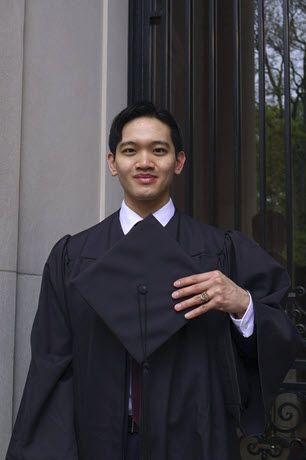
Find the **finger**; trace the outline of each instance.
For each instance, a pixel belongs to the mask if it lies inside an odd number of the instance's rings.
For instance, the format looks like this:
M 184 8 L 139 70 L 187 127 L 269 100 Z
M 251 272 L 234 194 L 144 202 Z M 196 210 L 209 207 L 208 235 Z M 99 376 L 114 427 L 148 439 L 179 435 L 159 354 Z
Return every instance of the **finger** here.
M 184 315 L 186 319 L 192 319 L 202 315 L 206 313 L 210 310 L 211 310 L 215 307 L 213 302 L 208 302 L 205 304 L 203 304 L 192 310 L 188 312 Z
M 192 275 L 182 278 L 179 279 L 174 282 L 174 286 L 177 287 L 181 287 L 188 286 L 194 284 L 196 284 L 200 282 L 209 280 L 212 277 L 220 274 L 222 273 L 217 270 L 213 270 L 215 271 L 206 272 Z
M 207 290 L 211 285 L 212 284 L 205 282 L 207 283 L 199 283 L 174 291 L 171 295 L 173 299 L 177 299 L 187 297 L 193 296 L 201 293 L 205 290 Z
M 197 305 L 206 303 L 211 300 L 211 296 L 207 290 L 204 290 L 207 294 L 208 295 L 208 299 L 207 302 L 203 302 L 203 298 L 201 297 L 201 293 L 203 293 L 203 290 L 202 291 L 201 289 L 200 293 L 183 301 L 176 304 L 175 305 L 174 307 L 176 311 L 180 311 L 193 306 L 197 306 Z
M 210 278 L 210 279 L 204 282 L 200 282 L 196 284 L 179 289 L 178 289 L 172 293 L 172 297 L 173 299 L 177 299 L 185 297 L 189 297 L 198 294 L 203 293 L 201 292 L 206 291 L 211 288 L 214 284 L 214 280 Z

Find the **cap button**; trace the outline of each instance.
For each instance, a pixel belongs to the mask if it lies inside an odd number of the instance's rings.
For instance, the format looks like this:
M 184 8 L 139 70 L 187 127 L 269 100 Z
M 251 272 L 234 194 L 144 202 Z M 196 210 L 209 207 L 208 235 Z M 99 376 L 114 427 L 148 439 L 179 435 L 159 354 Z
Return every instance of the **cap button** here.
M 137 287 L 139 293 L 144 295 L 145 294 L 148 292 L 148 289 L 146 285 L 142 284 Z

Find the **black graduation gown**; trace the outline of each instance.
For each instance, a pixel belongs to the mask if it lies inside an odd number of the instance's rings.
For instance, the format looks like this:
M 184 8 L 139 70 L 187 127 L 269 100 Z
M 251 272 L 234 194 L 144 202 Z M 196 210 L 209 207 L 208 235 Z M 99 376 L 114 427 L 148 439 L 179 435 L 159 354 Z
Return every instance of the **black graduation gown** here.
M 249 290 L 253 298 L 255 315 L 255 333 L 247 340 L 236 330 L 227 314 L 217 311 L 210 312 L 189 322 L 174 333 L 148 357 L 149 369 L 147 412 L 148 436 L 144 452 L 153 460 L 235 460 L 239 458 L 235 424 L 239 423 L 246 433 L 258 433 L 263 431 L 273 399 L 295 356 L 298 344 L 296 331 L 284 312 L 280 310 L 279 303 L 288 289 L 289 281 L 286 272 L 254 242 L 247 239 L 238 232 L 224 232 L 177 212 L 165 229 L 180 245 L 202 272 L 219 268 L 241 286 Z M 32 359 L 20 407 L 7 454 L 6 460 L 124 460 L 126 437 L 128 389 L 129 385 L 129 355 L 125 347 L 103 318 L 104 293 L 97 275 L 104 256 L 123 236 L 117 212 L 95 226 L 76 235 L 63 237 L 53 248 L 44 269 L 38 309 L 31 334 Z M 126 260 L 127 272 L 131 262 Z

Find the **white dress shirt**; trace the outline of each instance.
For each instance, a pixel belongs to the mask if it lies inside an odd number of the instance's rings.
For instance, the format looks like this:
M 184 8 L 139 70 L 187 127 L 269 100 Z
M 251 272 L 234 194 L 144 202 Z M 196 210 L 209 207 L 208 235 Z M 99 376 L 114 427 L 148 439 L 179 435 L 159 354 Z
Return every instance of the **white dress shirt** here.
M 248 307 L 246 311 L 241 319 L 237 319 L 230 315 L 233 322 L 237 328 L 244 337 L 249 337 L 253 334 L 254 328 L 254 313 L 252 297 L 248 291 L 250 300 Z M 124 200 L 123 200 L 120 211 L 119 216 L 120 223 L 124 234 L 126 235 L 132 228 L 135 224 L 143 219 L 142 217 L 128 207 Z M 153 212 L 153 216 L 159 221 L 161 225 L 166 226 L 175 213 L 175 208 L 171 197 L 168 202 L 154 213 Z

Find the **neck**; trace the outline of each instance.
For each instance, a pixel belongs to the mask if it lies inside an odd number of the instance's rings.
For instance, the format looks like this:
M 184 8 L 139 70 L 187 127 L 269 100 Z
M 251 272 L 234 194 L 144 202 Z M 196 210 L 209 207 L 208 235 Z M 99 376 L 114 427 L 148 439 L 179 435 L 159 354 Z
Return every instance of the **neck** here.
M 139 201 L 136 203 L 132 202 L 126 197 L 124 198 L 127 206 L 136 213 L 143 218 L 147 217 L 148 215 L 152 214 L 157 211 L 162 207 L 169 201 L 170 197 L 171 196 L 166 196 L 162 201 L 160 200 L 157 202 L 142 200 L 144 201 Z

